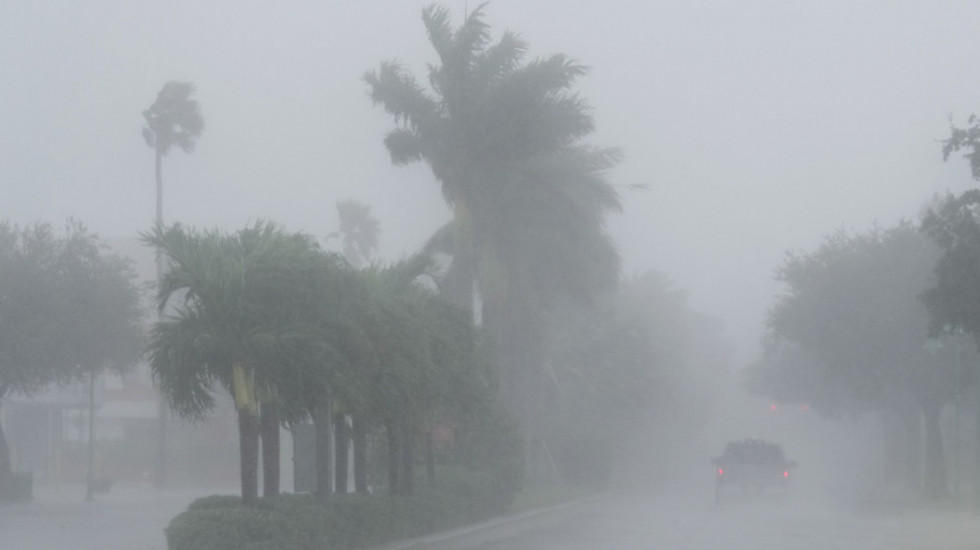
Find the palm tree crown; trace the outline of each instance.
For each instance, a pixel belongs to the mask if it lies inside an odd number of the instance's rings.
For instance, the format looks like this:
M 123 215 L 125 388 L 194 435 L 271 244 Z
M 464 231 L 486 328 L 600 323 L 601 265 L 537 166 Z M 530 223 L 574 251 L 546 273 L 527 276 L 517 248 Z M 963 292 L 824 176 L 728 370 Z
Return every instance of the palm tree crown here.
M 583 145 L 580 140 L 595 129 L 588 104 L 570 89 L 587 68 L 562 54 L 525 61 L 528 45 L 511 31 L 493 43 L 480 5 L 457 29 L 450 26 L 448 9 L 434 5 L 423 10 L 423 23 L 442 64 L 429 67 L 430 90 L 423 88 L 398 62 L 390 61 L 365 75 L 372 101 L 394 117 L 397 126 L 384 139 L 393 163 L 400 165 L 425 160 L 441 185 L 442 194 L 454 212 L 453 222 L 434 237 L 429 249 L 451 252 L 454 262 L 449 274 L 469 281 L 479 280 L 484 297 L 523 285 L 534 286 L 543 298 L 557 291 L 581 292 L 614 281 L 618 270 L 618 255 L 604 231 L 605 214 L 620 209 L 619 196 L 604 178 L 619 156 L 616 150 Z
M 164 157 L 175 144 L 186 153 L 193 152 L 195 141 L 204 130 L 204 120 L 197 101 L 191 98 L 195 90 L 193 84 L 188 82 L 171 81 L 166 83 L 160 91 L 154 103 L 147 109 L 142 112 L 146 123 L 142 130 L 142 134 L 147 145 L 157 150 Z

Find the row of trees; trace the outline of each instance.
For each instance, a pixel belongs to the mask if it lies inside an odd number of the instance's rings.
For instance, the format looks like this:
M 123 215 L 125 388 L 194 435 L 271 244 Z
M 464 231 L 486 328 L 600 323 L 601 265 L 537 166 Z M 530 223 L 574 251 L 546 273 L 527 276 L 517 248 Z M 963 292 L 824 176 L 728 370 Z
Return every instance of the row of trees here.
M 873 410 L 882 414 L 886 428 L 889 474 L 918 488 L 921 479 L 925 495 L 936 499 L 949 494 L 939 417 L 943 407 L 977 379 L 977 345 L 980 340 L 980 227 L 975 206 L 980 203 L 980 191 L 971 190 L 958 197 L 947 195 L 936 200 L 919 225 L 905 221 L 890 229 L 876 228 L 856 235 L 842 231 L 827 237 L 814 252 L 789 254 L 776 274 L 788 291 L 778 298 L 768 317 L 769 337 L 763 356 L 749 373 L 749 388 L 787 402 L 806 402 L 816 411 L 833 416 L 862 414 Z M 969 130 L 954 128 L 943 149 L 944 158 L 965 147 L 975 178 L 980 178 L 977 119 L 971 117 Z M 924 478 L 919 467 L 920 440 L 925 444 Z M 919 437 L 920 425 L 924 430 L 924 438 Z
M 424 281 L 431 268 L 428 258 L 417 256 L 385 268 L 354 269 L 339 255 L 321 250 L 313 238 L 261 222 L 234 233 L 188 229 L 181 226 L 158 227 L 143 239 L 163 252 L 169 263 L 159 288 L 158 306 L 169 311 L 150 333 L 149 364 L 175 412 L 195 420 L 215 406 L 214 392 L 223 389 L 233 395 L 239 422 L 242 495 L 246 503 L 254 503 L 258 495 L 257 478 L 258 452 L 262 444 L 264 495 L 278 494 L 279 424 L 313 419 L 317 436 L 318 496 L 326 500 L 331 492 L 329 471 L 331 415 L 338 411 L 353 418 L 356 490 L 366 492 L 363 437 L 372 426 L 380 426 L 386 434 L 389 463 L 388 487 L 394 493 L 412 492 L 417 440 L 424 439 L 429 475 L 434 475 L 432 436 L 438 426 L 466 427 L 494 416 L 492 376 L 481 356 L 476 328 L 467 314 L 441 299 Z
M 421 254 L 441 260 L 433 287 L 421 289 L 415 281 L 425 260 L 417 259 L 398 267 L 357 269 L 367 257 L 378 225 L 364 224 L 366 206 L 338 202 L 344 253 L 349 266 L 318 250 L 308 237 L 292 266 L 286 256 L 260 260 L 264 244 L 254 251 L 241 248 L 271 226 L 253 227 L 234 235 L 189 232 L 179 227 L 147 236 L 147 242 L 164 250 L 175 268 L 206 272 L 237 255 L 269 266 L 220 268 L 214 292 L 224 297 L 246 295 L 261 300 L 245 275 L 235 279 L 228 274 L 268 269 L 271 279 L 302 281 L 297 287 L 276 290 L 300 293 L 274 314 L 260 315 L 219 359 L 186 363 L 194 346 L 202 346 L 199 330 L 190 343 L 180 343 L 180 325 L 199 322 L 207 303 L 190 284 L 204 284 L 203 276 L 186 276 L 178 286 L 167 273 L 159 298 L 161 307 L 176 295 L 193 295 L 178 317 L 161 323 L 155 331 L 152 362 L 161 379 L 210 372 L 188 387 L 164 383 L 177 411 L 192 417 L 212 406 L 204 383 L 219 383 L 237 395 L 242 436 L 243 490 L 251 500 L 258 425 L 272 426 L 278 413 L 288 420 L 313 417 L 323 443 L 332 412 L 339 445 L 347 444 L 347 417 L 351 416 L 355 454 L 360 456 L 366 424 L 384 425 L 390 449 L 406 451 L 389 453 L 389 483 L 394 490 L 409 490 L 413 437 L 403 436 L 423 425 L 432 428 L 441 414 L 469 414 L 474 421 L 493 407 L 478 396 L 491 378 L 503 408 L 520 423 L 532 475 L 551 467 L 542 454 L 561 432 L 574 440 L 583 426 L 604 437 L 590 442 L 593 449 L 615 447 L 601 419 L 618 426 L 616 442 L 626 441 L 630 422 L 662 407 L 691 361 L 670 354 L 684 346 L 663 335 L 685 325 L 683 306 L 664 314 L 640 311 L 635 300 L 618 298 L 619 257 L 605 229 L 605 216 L 620 209 L 619 197 L 605 177 L 619 153 L 582 142 L 595 128 L 588 104 L 571 89 L 587 68 L 563 55 L 527 60 L 528 45 L 511 31 L 493 42 L 480 5 L 455 28 L 445 7 L 423 9 L 423 23 L 440 62 L 430 67 L 427 90 L 396 61 L 364 74 L 372 100 L 392 115 L 397 125 L 384 139 L 394 164 L 428 163 L 454 216 L 428 240 Z M 170 83 L 147 114 L 148 144 L 176 143 L 188 151 L 202 126 L 188 87 Z M 270 397 L 255 407 L 243 403 L 235 379 L 249 380 Z M 183 238 L 206 252 L 180 259 L 170 251 Z M 289 321 L 307 327 L 292 339 L 270 327 Z M 272 274 L 318 264 L 318 282 L 293 274 Z M 671 293 L 650 278 L 621 290 L 647 285 L 666 296 Z M 449 299 L 463 314 L 434 303 L 433 291 Z M 239 300 L 214 315 L 221 316 L 247 306 Z M 475 339 L 473 317 L 485 336 Z M 397 373 L 414 372 L 408 379 L 391 378 Z M 214 346 L 229 335 L 208 339 Z M 340 482 L 345 461 L 337 461 Z M 476 341 L 486 342 L 480 355 Z

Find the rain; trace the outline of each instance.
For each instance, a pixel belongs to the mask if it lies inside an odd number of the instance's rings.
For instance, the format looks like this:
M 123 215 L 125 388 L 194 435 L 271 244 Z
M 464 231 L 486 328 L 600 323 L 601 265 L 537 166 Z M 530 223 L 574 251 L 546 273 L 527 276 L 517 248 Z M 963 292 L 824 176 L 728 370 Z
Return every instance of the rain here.
M 461 548 L 974 548 L 980 545 L 980 306 L 976 202 L 980 163 L 976 6 L 967 2 L 586 2 L 532 1 L 201 3 L 179 2 L 3 3 L 0 17 L 0 548 Z

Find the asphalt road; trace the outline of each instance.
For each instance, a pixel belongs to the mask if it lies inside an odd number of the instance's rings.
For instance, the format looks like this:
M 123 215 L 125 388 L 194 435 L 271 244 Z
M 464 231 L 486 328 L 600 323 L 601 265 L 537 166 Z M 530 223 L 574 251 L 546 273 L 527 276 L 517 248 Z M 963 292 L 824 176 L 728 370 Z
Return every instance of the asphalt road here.
M 612 495 L 543 513 L 389 546 L 385 550 L 641 550 L 787 549 L 908 550 L 974 550 L 980 548 L 980 521 L 964 510 L 941 511 L 917 506 L 901 506 L 887 510 L 837 505 L 830 501 L 810 501 L 801 496 L 733 498 L 718 509 L 703 495 L 659 496 L 635 495 Z
M 886 508 L 844 506 L 827 499 L 817 499 L 803 491 L 787 495 L 735 497 L 715 508 L 709 491 L 696 490 L 666 494 L 614 494 L 523 515 L 504 518 L 450 532 L 384 546 L 384 550 L 673 550 L 749 549 L 754 550 L 835 550 L 980 550 L 980 520 L 964 509 L 941 510 L 909 504 Z M 40 488 L 34 503 L 18 506 L 0 506 L 0 550 L 165 550 L 163 527 L 202 491 L 156 491 L 146 487 L 120 487 L 92 502 L 84 502 L 81 487 L 63 487 L 56 491 Z

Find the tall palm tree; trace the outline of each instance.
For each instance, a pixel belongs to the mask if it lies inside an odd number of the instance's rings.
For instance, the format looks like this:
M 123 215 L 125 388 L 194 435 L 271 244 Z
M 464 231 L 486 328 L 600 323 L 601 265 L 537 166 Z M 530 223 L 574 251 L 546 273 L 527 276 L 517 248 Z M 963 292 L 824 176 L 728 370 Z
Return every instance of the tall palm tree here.
M 198 102 L 191 97 L 195 90 L 191 82 L 169 81 L 160 90 L 154 103 L 142 113 L 145 120 L 142 134 L 146 144 L 155 150 L 155 173 L 156 191 L 155 224 L 163 225 L 163 197 L 162 160 L 175 145 L 186 153 L 192 153 L 196 142 L 204 128 L 204 120 L 201 114 Z M 166 441 L 168 412 L 165 401 L 161 399 L 158 414 L 158 431 L 154 470 L 154 484 L 161 487 L 166 481 Z M 159 250 L 156 255 L 156 271 L 158 281 L 162 278 L 163 265 Z
M 142 113 L 145 120 L 142 134 L 146 144 L 155 150 L 156 202 L 156 223 L 163 223 L 162 206 L 162 160 L 175 145 L 186 153 L 192 153 L 196 143 L 204 129 L 204 121 L 198 102 L 191 98 L 195 90 L 193 83 L 176 81 L 169 81 L 160 90 L 154 103 Z
M 528 44 L 509 31 L 492 43 L 481 5 L 456 29 L 450 23 L 448 10 L 434 5 L 423 10 L 423 22 L 441 64 L 429 67 L 430 90 L 422 87 L 398 62 L 389 61 L 364 75 L 373 101 L 394 117 L 397 126 L 383 140 L 395 165 L 425 161 L 430 167 L 454 216 L 450 223 L 433 236 L 427 249 L 452 254 L 442 287 L 458 305 L 472 309 L 475 291 L 482 301 L 483 321 L 497 343 L 497 362 L 501 372 L 501 394 L 507 407 L 524 421 L 525 436 L 534 437 L 530 422 L 543 350 L 542 314 L 562 298 L 592 296 L 600 289 L 614 285 L 620 267 L 617 253 L 604 228 L 606 214 L 620 209 L 619 197 L 604 176 L 619 157 L 615 150 L 586 146 L 581 140 L 593 131 L 594 123 L 587 103 L 571 90 L 576 80 L 587 72 L 586 67 L 561 54 L 525 61 Z

